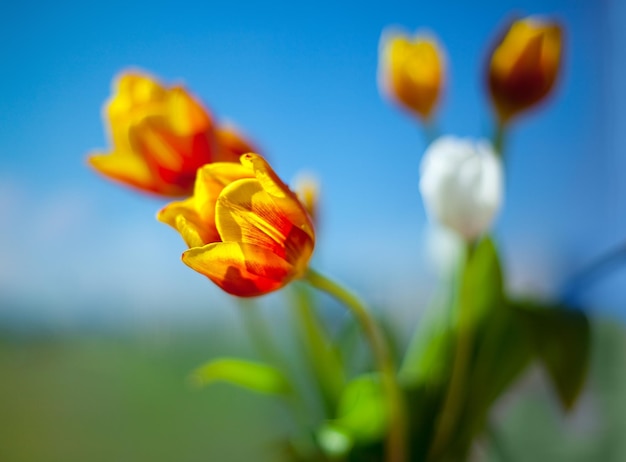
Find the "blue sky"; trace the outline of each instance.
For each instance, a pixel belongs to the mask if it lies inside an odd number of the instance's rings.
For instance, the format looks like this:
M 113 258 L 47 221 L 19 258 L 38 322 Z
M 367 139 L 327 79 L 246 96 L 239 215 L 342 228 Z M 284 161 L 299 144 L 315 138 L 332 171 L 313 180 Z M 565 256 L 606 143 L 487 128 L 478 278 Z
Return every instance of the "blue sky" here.
M 31 2 L 11 3 L 0 17 L 0 216 L 0 295 L 0 314 L 12 316 L 17 305 L 23 314 L 67 320 L 177 315 L 187 307 L 220 304 L 228 299 L 178 260 L 184 244 L 173 231 L 153 219 L 163 202 L 133 193 L 99 177 L 84 164 L 87 152 L 108 146 L 100 114 L 115 74 L 129 66 L 146 70 L 168 82 L 184 82 L 219 118 L 233 121 L 254 139 L 282 177 L 289 180 L 302 171 L 314 172 L 322 182 L 322 220 L 316 256 L 317 266 L 366 291 L 370 298 L 386 303 L 420 298 L 431 289 L 433 267 L 425 243 L 428 228 L 418 190 L 418 169 L 424 143 L 418 124 L 380 97 L 376 84 L 377 48 L 381 31 L 388 26 L 430 30 L 446 47 L 450 80 L 439 112 L 442 132 L 474 137 L 491 134 L 491 119 L 482 81 L 487 50 L 507 19 L 516 13 L 555 16 L 565 24 L 567 44 L 563 77 L 551 102 L 517 124 L 510 137 L 506 204 L 496 228 L 514 290 L 553 294 L 564 278 L 594 256 L 626 237 L 626 221 L 616 212 L 626 204 L 624 140 L 624 69 L 618 51 L 625 41 L 618 22 L 625 10 L 619 3 L 573 0 L 394 2 L 285 2 L 271 2 Z M 601 311 L 617 311 L 625 299 L 619 274 L 587 297 Z

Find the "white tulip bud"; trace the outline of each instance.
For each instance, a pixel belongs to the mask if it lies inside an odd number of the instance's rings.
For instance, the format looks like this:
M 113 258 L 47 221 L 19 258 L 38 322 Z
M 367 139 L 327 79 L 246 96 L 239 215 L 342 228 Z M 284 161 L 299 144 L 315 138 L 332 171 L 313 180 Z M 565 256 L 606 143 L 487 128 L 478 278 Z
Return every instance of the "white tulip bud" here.
M 443 136 L 434 141 L 426 150 L 420 168 L 420 189 L 428 214 L 443 225 L 455 231 L 469 242 L 488 231 L 503 202 L 503 174 L 500 160 L 487 140 L 460 139 L 452 136 Z

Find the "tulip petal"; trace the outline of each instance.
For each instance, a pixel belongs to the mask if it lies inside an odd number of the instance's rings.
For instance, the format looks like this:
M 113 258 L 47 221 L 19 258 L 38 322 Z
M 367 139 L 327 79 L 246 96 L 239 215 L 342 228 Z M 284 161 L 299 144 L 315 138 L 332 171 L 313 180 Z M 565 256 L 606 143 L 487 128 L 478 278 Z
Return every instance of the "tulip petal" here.
M 155 180 L 163 184 L 166 189 L 170 185 L 177 185 L 187 195 L 192 192 L 198 168 L 210 162 L 212 157 L 213 145 L 212 139 L 207 132 L 198 132 L 192 135 L 186 136 L 176 134 L 172 129 L 170 119 L 159 115 L 148 115 L 140 122 L 128 128 L 128 142 L 131 150 L 146 163 L 153 173 Z
M 197 169 L 214 160 L 216 148 L 212 118 L 200 103 L 181 86 L 165 87 L 156 79 L 140 72 L 133 71 L 124 73 L 116 79 L 113 90 L 114 95 L 106 104 L 104 117 L 109 122 L 107 128 L 113 144 L 112 152 L 124 156 L 107 159 L 97 156 L 89 161 L 94 167 L 107 176 L 140 189 L 166 196 L 189 196 L 193 190 Z
M 226 186 L 237 180 L 247 178 L 254 178 L 254 174 L 252 170 L 238 163 L 224 162 L 219 162 L 206 165 L 198 170 L 194 194 L 196 201 L 196 206 L 203 216 L 206 214 L 214 215 L 214 209 L 218 196 Z M 205 210 L 208 206 L 209 210 Z
M 293 225 L 302 230 L 314 241 L 315 235 L 312 222 L 308 214 L 296 196 L 289 188 L 276 174 L 264 158 L 253 153 L 249 153 L 241 156 L 241 164 L 253 169 L 256 178 L 259 182 L 265 192 L 269 194 L 276 205 Z
M 382 33 L 379 49 L 379 62 L 378 77 L 381 90 L 386 96 L 425 119 L 431 117 L 444 84 L 445 72 L 445 65 L 442 51 L 435 38 L 422 34 L 418 34 L 411 38 L 401 31 L 386 30 Z
M 314 241 L 312 226 L 308 215 L 293 193 L 280 181 L 262 158 L 256 169 L 252 161 L 260 158 L 254 154 L 243 156 L 241 164 L 224 162 L 206 165 L 199 170 L 193 197 L 183 201 L 171 203 L 158 214 L 158 219 L 177 229 L 191 248 L 183 254 L 183 263 L 206 276 L 227 292 L 237 296 L 248 297 L 260 295 L 279 289 L 304 272 L 313 251 Z M 290 218 L 295 217 L 304 224 L 298 227 Z M 215 238 L 209 234 L 215 230 Z
M 209 244 L 203 247 L 192 248 L 183 253 L 182 261 L 191 268 L 207 277 L 225 291 L 230 294 L 242 297 L 249 297 L 261 295 L 277 290 L 289 282 L 295 269 L 286 261 L 275 254 L 271 250 L 254 245 L 231 242 Z
M 131 185 L 137 188 L 154 192 L 160 192 L 158 187 L 153 180 L 153 176 L 150 170 L 143 160 L 135 156 L 114 152 L 107 154 L 94 154 L 89 156 L 87 160 L 90 166 L 104 175 L 112 179 L 122 183 Z
M 214 127 L 211 116 L 207 109 L 205 108 L 182 87 L 173 87 L 168 97 L 168 116 L 172 129 L 177 136 L 187 136 L 199 132 L 210 130 Z
M 261 183 L 256 179 L 246 179 L 237 181 L 226 187 L 218 199 L 216 207 L 216 225 L 223 242 L 235 241 L 267 248 L 277 255 L 295 265 L 300 261 L 307 261 L 312 251 L 313 240 L 306 232 L 291 222 L 286 210 L 278 205 L 273 197 L 264 190 Z
M 562 31 L 558 23 L 544 21 L 538 18 L 531 17 L 513 22 L 495 47 L 489 62 L 488 84 L 497 114 L 502 122 L 506 122 L 516 115 L 542 101 L 549 95 L 559 73 L 562 43 Z
M 196 182 L 193 199 L 195 209 L 204 226 L 209 226 L 216 232 L 212 239 L 204 242 L 205 244 L 222 240 L 217 232 L 216 225 L 216 206 L 219 195 L 226 186 L 237 180 L 253 177 L 253 172 L 237 163 L 224 162 L 209 164 L 199 169 Z
M 420 169 L 420 189 L 428 214 L 438 222 L 460 234 L 468 241 L 472 241 L 489 230 L 502 204 L 503 179 L 501 163 L 488 141 L 475 142 L 448 136 L 437 138 L 428 148 L 423 157 Z
M 216 207 L 216 226 L 223 241 L 234 241 L 252 244 L 270 249 L 285 257 L 283 245 L 292 226 L 293 226 L 256 179 L 243 179 L 235 182 L 225 188 L 218 200 Z
M 159 82 L 151 77 L 135 72 L 121 74 L 116 79 L 113 86 L 114 96 L 108 101 L 105 110 L 105 114 L 108 119 L 114 146 L 121 150 L 129 149 L 128 130 L 131 126 L 138 124 L 148 115 L 158 114 L 164 112 L 160 108 L 166 97 L 166 90 Z
M 198 170 L 193 197 L 185 200 L 170 203 L 157 214 L 158 220 L 171 226 L 179 232 L 189 247 L 199 247 L 207 244 L 221 241 L 215 222 L 215 210 L 218 197 L 226 185 L 238 179 L 253 177 L 253 172 L 239 164 L 231 163 L 215 163 L 206 165 Z
M 517 61 L 513 67 L 512 72 L 522 73 L 523 72 L 531 72 L 539 66 L 541 58 L 544 39 L 543 35 L 536 35 L 529 39 L 525 47 L 520 54 Z
M 156 167 L 160 167 L 168 169 L 172 171 L 182 171 L 183 159 L 181 154 L 189 151 L 188 140 L 177 138 L 172 134 L 168 132 L 169 128 L 165 122 L 161 117 L 154 116 L 144 117 L 141 123 L 135 125 L 130 128 L 128 134 L 132 148 L 144 158 L 147 163 L 151 163 Z
M 178 231 L 185 242 L 190 247 L 199 247 L 209 243 L 219 241 L 219 236 L 212 220 L 208 222 L 205 222 L 195 208 L 195 201 L 193 197 L 184 201 L 170 203 L 157 214 L 158 220 L 169 225 Z

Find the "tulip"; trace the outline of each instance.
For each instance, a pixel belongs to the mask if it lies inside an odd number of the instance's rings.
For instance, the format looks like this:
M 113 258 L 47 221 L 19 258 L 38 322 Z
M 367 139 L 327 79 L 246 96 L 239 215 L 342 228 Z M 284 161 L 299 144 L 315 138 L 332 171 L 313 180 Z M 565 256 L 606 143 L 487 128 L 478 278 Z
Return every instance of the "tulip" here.
M 488 141 L 484 140 L 476 142 L 466 139 L 460 139 L 450 136 L 445 136 L 438 139 L 427 148 L 421 163 L 420 189 L 428 214 L 446 227 L 456 232 L 469 242 L 488 231 L 501 206 L 503 193 L 503 176 L 501 162 Z
M 227 293 L 242 297 L 258 296 L 280 289 L 294 279 L 304 275 L 314 248 L 315 234 L 310 217 L 294 193 L 282 182 L 263 158 L 253 153 L 241 155 L 241 163 L 215 163 L 206 165 L 199 170 L 193 196 L 183 201 L 173 202 L 160 211 L 157 218 L 177 230 L 190 248 L 182 254 L 182 261 L 193 269 L 209 278 Z
M 401 33 L 385 32 L 381 38 L 381 42 L 379 54 L 379 84 L 381 92 L 397 103 L 425 120 L 430 119 L 432 115 L 443 88 L 445 74 L 443 54 L 437 42 L 431 37 L 420 35 L 411 38 Z
M 236 162 L 241 152 L 231 152 L 221 149 L 216 142 L 215 128 L 211 116 L 203 106 L 181 86 L 165 87 L 156 80 L 148 75 L 134 71 L 121 74 L 115 81 L 114 94 L 105 107 L 105 118 L 108 123 L 113 147 L 109 153 L 91 155 L 88 160 L 91 166 L 108 178 L 146 192 L 169 197 L 189 196 L 192 192 L 197 170 L 203 165 L 215 160 L 215 156 L 219 154 L 220 160 Z
M 488 73 L 488 86 L 496 112 L 501 123 L 506 123 L 513 117 L 546 99 L 551 92 L 558 76 L 561 63 L 562 37 L 561 27 L 556 23 L 531 17 L 513 22 L 501 41 L 496 46 L 489 60 Z

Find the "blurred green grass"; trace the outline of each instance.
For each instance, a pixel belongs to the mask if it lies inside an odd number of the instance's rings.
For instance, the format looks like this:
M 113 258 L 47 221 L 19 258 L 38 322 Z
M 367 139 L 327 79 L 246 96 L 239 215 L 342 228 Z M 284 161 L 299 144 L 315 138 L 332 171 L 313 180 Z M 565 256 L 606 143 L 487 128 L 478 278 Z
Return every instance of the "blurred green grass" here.
M 207 360 L 222 355 L 250 357 L 255 354 L 240 334 L 218 325 L 206 330 L 138 332 L 124 334 L 100 333 L 19 334 L 11 333 L 0 334 L 0 462 L 59 462 L 164 461 L 273 462 L 283 460 L 277 443 L 292 429 L 288 414 L 275 398 L 220 384 L 197 390 L 185 381 L 192 370 Z M 595 323 L 591 378 L 582 401 L 570 416 L 563 414 L 550 389 L 537 371 L 504 397 L 498 405 L 495 422 L 500 442 L 507 454 L 507 461 L 626 461 L 626 349 L 626 330 L 616 323 Z M 491 441 L 482 441 L 479 460 L 503 461 L 502 454 L 494 453 Z
M 284 416 L 272 397 L 259 397 L 242 390 L 218 384 L 208 389 L 195 389 L 186 382 L 189 372 L 208 358 L 216 355 L 231 342 L 225 335 L 208 341 L 181 333 L 180 335 L 150 336 L 80 335 L 35 337 L 3 336 L 0 345 L 0 462 L 133 461 L 257 461 L 276 460 L 276 449 L 270 445 L 280 437 Z

